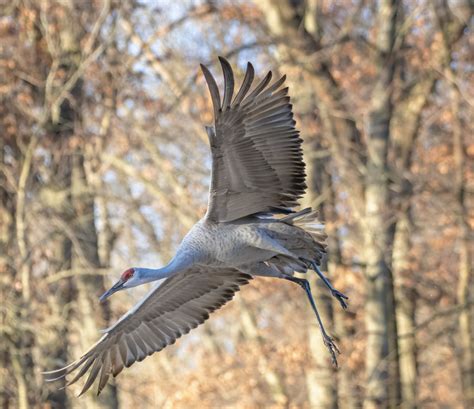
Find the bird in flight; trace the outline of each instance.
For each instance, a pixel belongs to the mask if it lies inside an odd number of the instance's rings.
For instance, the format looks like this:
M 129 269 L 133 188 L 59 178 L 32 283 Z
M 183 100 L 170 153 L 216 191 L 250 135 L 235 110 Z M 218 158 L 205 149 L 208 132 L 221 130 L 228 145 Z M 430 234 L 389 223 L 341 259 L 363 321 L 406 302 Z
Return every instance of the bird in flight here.
M 150 282 L 161 280 L 147 295 L 105 332 L 101 339 L 80 358 L 63 368 L 45 373 L 47 380 L 52 381 L 71 375 L 68 386 L 88 374 L 81 394 L 87 391 L 98 377 L 98 394 L 103 390 L 111 374 L 114 378 L 124 369 L 173 343 L 180 337 L 205 321 L 211 313 L 230 301 L 239 288 L 258 276 L 278 278 L 291 281 L 302 287 L 316 316 L 324 341 L 336 366 L 337 347 L 325 330 L 314 301 L 308 281 L 293 274 L 314 270 L 343 307 L 347 307 L 346 296 L 334 288 L 318 267 L 326 251 L 324 226 L 317 218 L 317 213 L 309 208 L 299 211 L 293 211 L 306 188 L 305 170 L 299 133 L 296 129 L 284 76 L 270 84 L 272 77 L 271 71 L 252 88 L 254 80 L 254 67 L 249 63 L 241 86 L 234 98 L 234 74 L 227 59 L 219 57 L 224 77 L 224 88 L 222 100 L 214 77 L 205 66 L 201 67 L 210 92 L 214 113 L 214 126 L 206 127 L 212 155 L 212 174 L 207 212 L 203 218 L 194 225 L 181 242 L 174 257 L 166 266 L 156 269 L 135 267 L 127 269 L 113 286 L 100 297 L 102 302 L 116 292 Z

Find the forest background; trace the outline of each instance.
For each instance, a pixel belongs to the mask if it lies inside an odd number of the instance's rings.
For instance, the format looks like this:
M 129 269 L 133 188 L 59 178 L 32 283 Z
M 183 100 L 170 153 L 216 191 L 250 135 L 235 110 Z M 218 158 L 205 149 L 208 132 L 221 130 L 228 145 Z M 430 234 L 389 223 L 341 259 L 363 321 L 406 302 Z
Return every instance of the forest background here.
M 473 296 L 474 158 L 473 116 L 474 94 L 472 18 L 474 7 L 470 0 L 297 0 L 221 1 L 13 0 L 0 2 L 0 408 L 232 408 L 474 408 L 474 313 Z M 220 80 L 217 55 L 229 58 L 241 80 L 247 61 L 252 61 L 260 78 L 271 68 L 275 76 L 287 73 L 297 125 L 303 138 L 309 188 L 303 204 L 319 208 L 329 234 L 328 259 L 324 266 L 336 287 L 351 297 L 348 311 L 342 311 L 311 274 L 319 307 L 342 352 L 338 371 L 332 367 L 304 293 L 290 284 L 258 278 L 207 323 L 167 349 L 126 370 L 98 399 L 93 393 L 76 399 L 77 388 L 60 390 L 61 383 L 46 384 L 40 372 L 68 363 L 99 338 L 98 329 L 107 327 L 144 295 L 144 287 L 117 295 L 101 306 L 97 297 L 129 266 L 159 266 L 169 259 L 183 235 L 206 210 L 211 155 L 203 125 L 213 122 L 210 100 L 198 63 L 207 64 Z

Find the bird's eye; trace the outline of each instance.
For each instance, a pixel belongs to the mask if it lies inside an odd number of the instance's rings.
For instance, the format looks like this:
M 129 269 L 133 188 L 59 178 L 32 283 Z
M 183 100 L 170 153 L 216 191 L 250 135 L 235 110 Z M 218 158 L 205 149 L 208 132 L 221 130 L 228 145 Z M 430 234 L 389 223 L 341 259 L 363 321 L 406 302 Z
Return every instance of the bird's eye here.
M 121 278 L 122 281 L 127 281 L 132 277 L 134 273 L 134 269 L 132 268 L 130 268 L 123 272 Z

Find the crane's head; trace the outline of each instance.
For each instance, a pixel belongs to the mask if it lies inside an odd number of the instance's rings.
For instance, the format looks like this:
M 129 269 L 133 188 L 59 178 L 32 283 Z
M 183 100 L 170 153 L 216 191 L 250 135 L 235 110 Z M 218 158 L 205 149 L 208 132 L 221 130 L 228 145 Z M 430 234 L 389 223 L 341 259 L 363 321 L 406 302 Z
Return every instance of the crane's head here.
M 140 284 L 139 279 L 137 272 L 137 269 L 133 268 L 129 268 L 122 273 L 120 279 L 108 290 L 98 299 L 102 302 L 104 301 L 116 292 L 126 288 L 130 288 Z

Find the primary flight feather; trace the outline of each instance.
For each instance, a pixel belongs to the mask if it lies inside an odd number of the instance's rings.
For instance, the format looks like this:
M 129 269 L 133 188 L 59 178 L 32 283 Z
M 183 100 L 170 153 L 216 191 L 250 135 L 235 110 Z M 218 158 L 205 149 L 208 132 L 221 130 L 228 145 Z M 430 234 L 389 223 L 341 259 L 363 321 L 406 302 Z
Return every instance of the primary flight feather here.
M 294 272 L 305 273 L 310 268 L 318 274 L 345 309 L 347 297 L 332 287 L 318 267 L 325 252 L 325 234 L 316 212 L 306 208 L 296 213 L 293 209 L 306 190 L 304 165 L 299 133 L 296 129 L 287 88 L 283 87 L 285 75 L 271 84 L 271 71 L 252 88 L 255 75 L 253 66 L 249 63 L 241 86 L 234 97 L 234 74 L 228 61 L 219 57 L 224 76 L 224 90 L 222 99 L 215 79 L 207 68 L 201 65 L 211 95 L 215 122 L 213 127 L 206 127 L 209 138 L 212 157 L 212 173 L 207 213 L 187 234 L 178 248 L 175 256 L 165 267 L 157 269 L 131 268 L 125 271 L 117 282 L 101 297 L 102 301 L 117 291 L 158 280 L 164 280 L 153 288 L 143 299 L 106 331 L 102 338 L 80 358 L 66 367 L 45 373 L 48 380 L 53 381 L 71 375 L 67 386 L 87 375 L 81 394 L 88 390 L 98 378 L 98 394 L 105 386 L 110 376 L 116 377 L 122 370 L 173 343 L 180 337 L 205 321 L 211 313 L 232 299 L 241 286 L 248 283 L 255 275 L 285 279 L 297 283 L 304 289 L 318 320 L 324 340 L 336 365 L 337 347 L 325 331 L 312 296 L 308 281 L 294 276 Z

